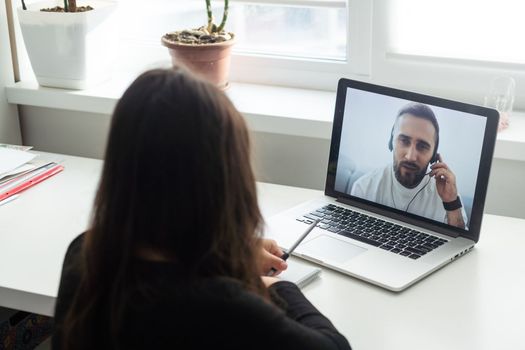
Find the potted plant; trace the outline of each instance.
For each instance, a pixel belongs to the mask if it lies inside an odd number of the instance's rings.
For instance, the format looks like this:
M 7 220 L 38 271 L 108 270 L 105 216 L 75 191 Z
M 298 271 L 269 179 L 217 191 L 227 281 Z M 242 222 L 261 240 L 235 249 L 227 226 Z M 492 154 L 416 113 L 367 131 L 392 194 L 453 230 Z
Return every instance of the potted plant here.
M 225 89 L 228 85 L 228 75 L 230 63 L 231 49 L 235 41 L 235 37 L 233 33 L 224 31 L 225 24 L 228 18 L 228 13 L 229 1 L 225 0 L 222 20 L 219 25 L 214 24 L 210 0 L 206 0 L 207 21 L 207 25 L 194 29 L 181 30 L 165 34 L 161 39 L 162 44 L 168 48 L 170 53 L 173 65 L 184 65 L 195 73 L 214 83 L 220 88 Z
M 109 77 L 116 57 L 116 32 L 115 27 L 109 19 L 116 7 L 116 2 L 104 0 L 89 0 L 89 5 L 77 5 L 75 0 L 45 0 L 26 5 L 23 0 L 17 12 L 22 34 L 31 65 L 39 84 L 45 86 L 75 89 L 84 89 L 101 82 Z

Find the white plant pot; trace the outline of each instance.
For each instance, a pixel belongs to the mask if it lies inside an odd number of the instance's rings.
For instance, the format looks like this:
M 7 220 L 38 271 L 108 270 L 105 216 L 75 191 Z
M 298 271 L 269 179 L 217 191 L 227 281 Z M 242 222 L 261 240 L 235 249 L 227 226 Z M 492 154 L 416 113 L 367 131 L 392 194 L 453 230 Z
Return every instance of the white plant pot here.
M 90 11 L 69 13 L 43 12 L 39 9 L 63 5 L 63 1 L 46 1 L 36 2 L 27 6 L 27 10 L 18 7 L 18 16 L 25 44 L 32 67 L 39 84 L 45 86 L 75 89 L 84 89 L 97 84 L 109 78 L 116 60 L 117 44 L 116 28 L 114 20 L 110 20 L 111 15 L 116 8 L 116 1 L 87 0 L 76 6 L 89 5 L 95 9 Z

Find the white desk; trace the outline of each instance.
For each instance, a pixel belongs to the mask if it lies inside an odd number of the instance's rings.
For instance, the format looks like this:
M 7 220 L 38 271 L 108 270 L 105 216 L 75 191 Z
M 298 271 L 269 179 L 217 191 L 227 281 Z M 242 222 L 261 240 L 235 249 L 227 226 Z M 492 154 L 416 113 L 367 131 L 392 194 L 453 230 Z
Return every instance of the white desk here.
M 40 153 L 39 158 L 53 160 L 64 160 L 65 170 L 20 194 L 18 198 L 0 207 L 0 306 L 33 312 L 46 315 L 52 315 L 60 277 L 61 267 L 66 249 L 73 238 L 87 228 L 90 213 L 95 191 L 101 171 L 102 161 L 93 159 Z
M 487 215 L 484 219 L 480 242 L 472 252 L 431 275 L 400 294 L 390 292 L 324 268 L 320 278 L 304 289 L 306 295 L 348 338 L 355 349 L 477 349 L 525 349 L 525 258 L 523 254 L 525 246 L 525 220 Z M 97 160 L 64 156 L 66 170 L 22 194 L 18 199 L 0 208 L 0 306 L 52 315 L 64 253 L 70 241 L 87 226 L 91 206 L 102 163 Z M 260 183 L 259 187 L 260 201 L 265 217 L 289 207 L 322 194 L 318 191 Z

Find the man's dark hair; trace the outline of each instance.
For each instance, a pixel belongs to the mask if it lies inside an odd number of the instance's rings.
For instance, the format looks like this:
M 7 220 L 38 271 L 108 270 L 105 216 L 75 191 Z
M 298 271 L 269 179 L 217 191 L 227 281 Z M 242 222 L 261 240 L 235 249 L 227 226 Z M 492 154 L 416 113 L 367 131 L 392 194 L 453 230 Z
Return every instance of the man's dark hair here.
M 396 119 L 392 128 L 391 135 L 389 143 L 389 149 L 392 150 L 393 148 L 393 135 L 394 127 L 398 119 L 405 114 L 409 114 L 415 117 L 427 120 L 431 122 L 434 127 L 435 131 L 435 143 L 434 152 L 431 161 L 432 163 L 436 161 L 437 150 L 439 143 L 439 125 L 436 117 L 434 113 L 430 107 L 424 104 L 412 102 L 402 107 L 399 111 L 397 115 Z
M 424 104 L 418 103 L 409 103 L 399 110 L 396 120 L 400 117 L 405 114 L 410 114 L 416 117 L 424 119 L 430 121 L 434 127 L 436 132 L 436 143 L 439 138 L 439 125 L 435 115 L 431 108 Z

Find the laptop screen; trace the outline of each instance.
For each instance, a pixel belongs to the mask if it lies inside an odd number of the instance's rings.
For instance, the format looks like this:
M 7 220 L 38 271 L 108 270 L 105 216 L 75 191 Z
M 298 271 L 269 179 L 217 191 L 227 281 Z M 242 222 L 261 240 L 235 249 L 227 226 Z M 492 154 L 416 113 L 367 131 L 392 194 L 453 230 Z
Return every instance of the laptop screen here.
M 498 115 L 494 110 L 424 95 L 343 79 L 339 83 L 326 190 L 327 194 L 388 216 L 454 236 L 462 235 L 477 241 L 480 227 L 497 126 Z

